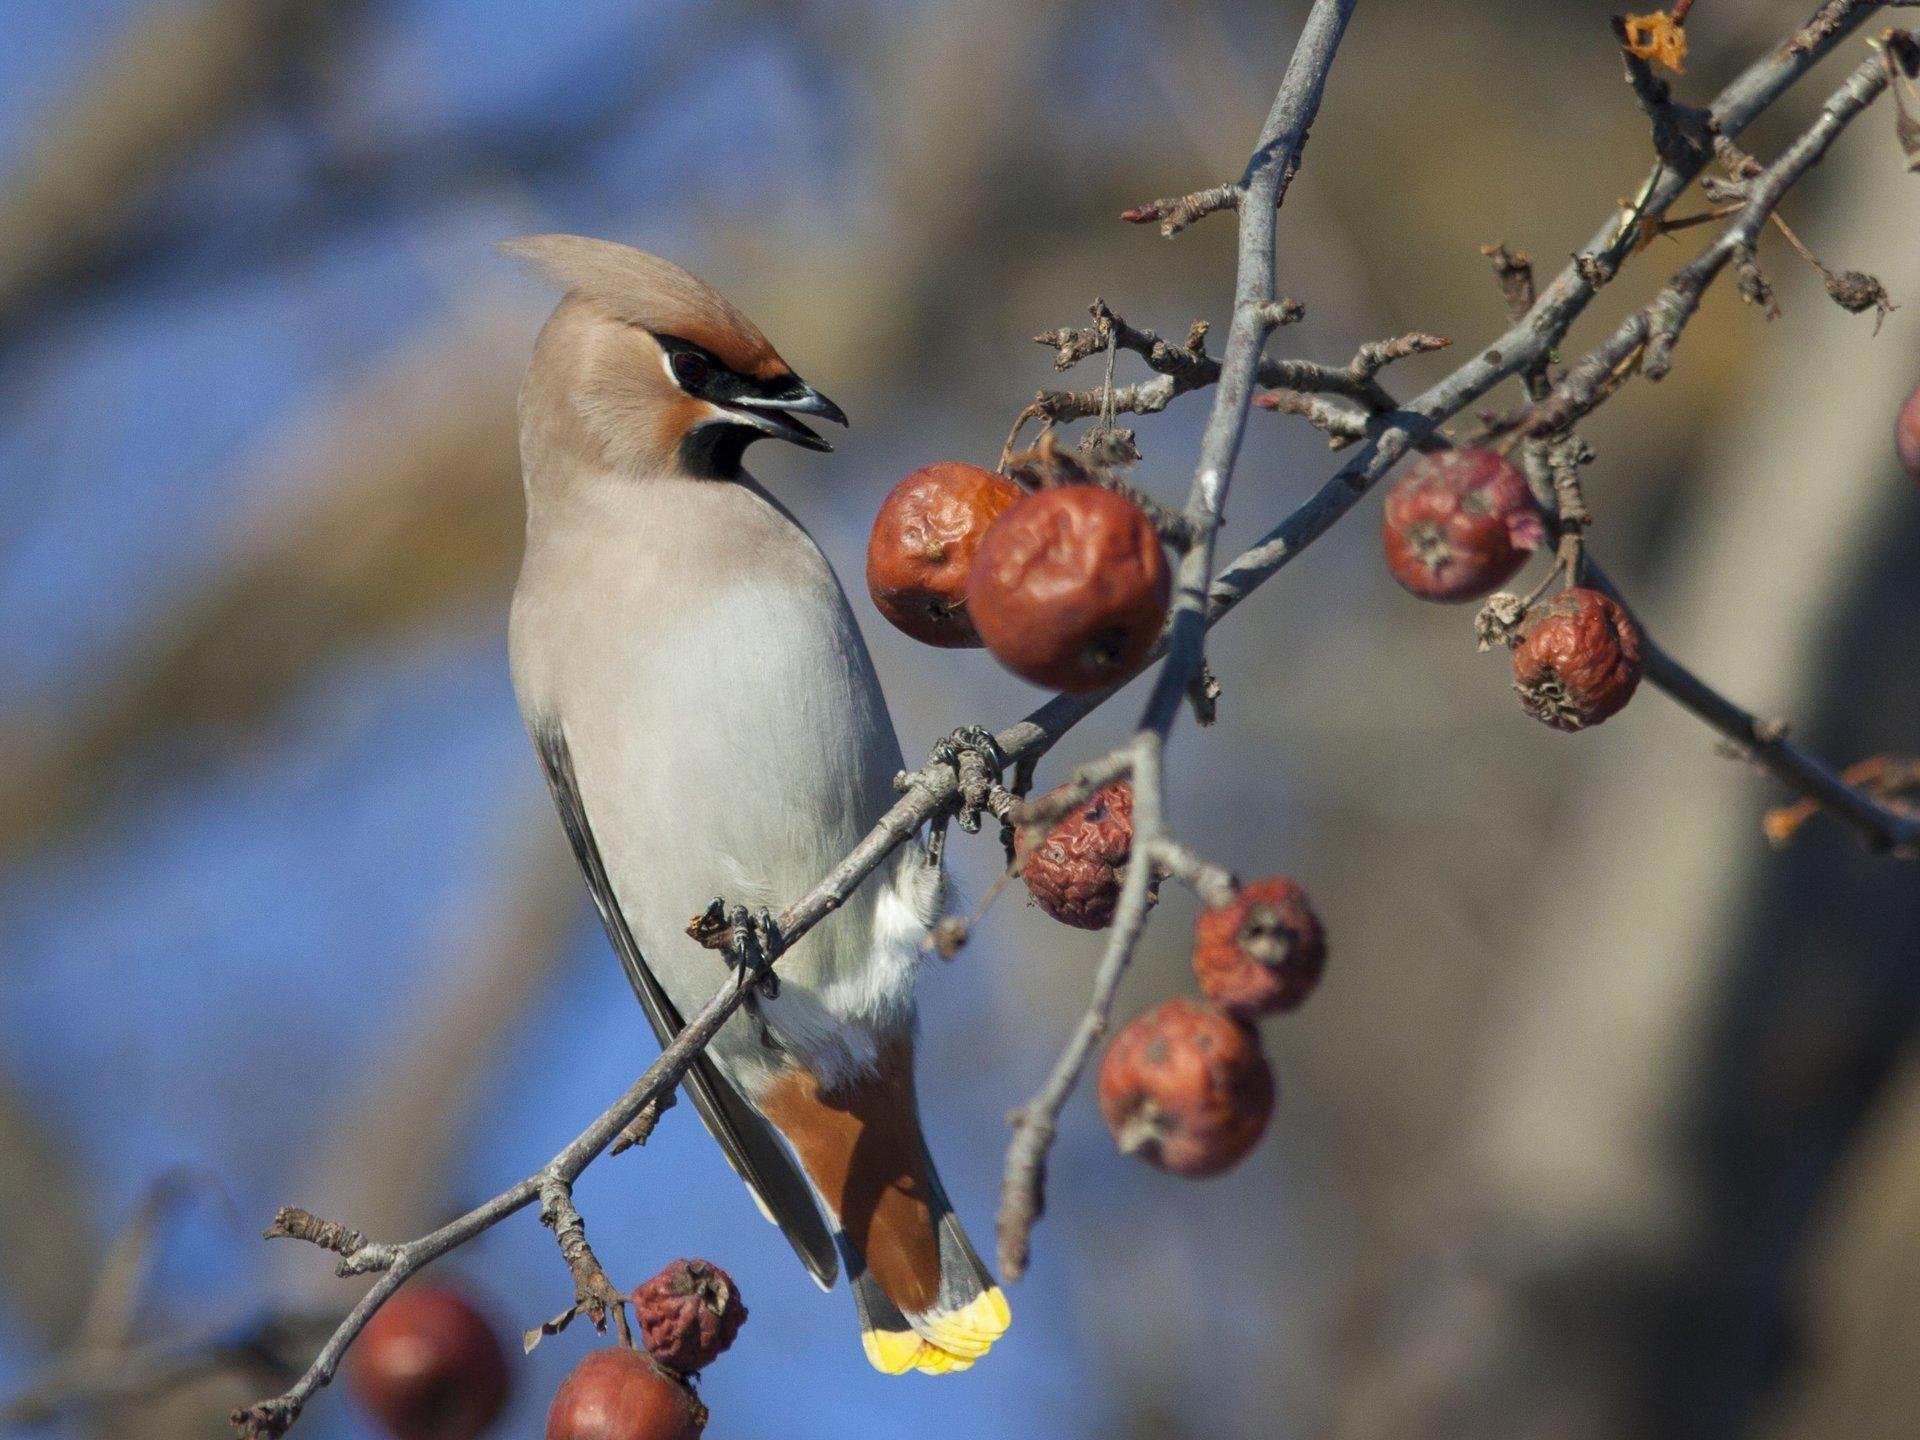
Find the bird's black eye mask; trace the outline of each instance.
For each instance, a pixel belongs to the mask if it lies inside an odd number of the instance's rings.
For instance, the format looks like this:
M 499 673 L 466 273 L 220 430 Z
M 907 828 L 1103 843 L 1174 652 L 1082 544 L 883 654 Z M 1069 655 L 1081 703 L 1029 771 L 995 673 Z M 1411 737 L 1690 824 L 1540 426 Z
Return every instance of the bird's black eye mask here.
M 795 402 L 804 398 L 806 387 L 790 373 L 765 381 L 741 375 L 731 370 L 707 349 L 693 342 L 667 334 L 654 334 L 654 338 L 665 353 L 668 372 L 676 384 L 688 395 L 722 405 L 732 405 L 755 401 Z
M 655 333 L 669 376 L 683 392 L 717 407 L 725 418 L 695 425 L 683 439 L 681 457 L 687 473 L 737 476 L 745 446 L 764 436 L 782 439 L 814 451 L 830 451 L 833 447 L 798 418 L 802 415 L 816 416 L 844 425 L 847 419 L 840 408 L 789 371 L 763 380 L 733 372 L 706 348 L 676 336 Z

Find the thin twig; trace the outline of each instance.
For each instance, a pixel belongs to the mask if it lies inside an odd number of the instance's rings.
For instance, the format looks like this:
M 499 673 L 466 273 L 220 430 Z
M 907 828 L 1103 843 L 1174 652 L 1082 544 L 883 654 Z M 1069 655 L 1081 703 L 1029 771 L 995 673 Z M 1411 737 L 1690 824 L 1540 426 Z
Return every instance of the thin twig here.
M 1344 516 L 1411 448 L 1505 380 L 1549 359 L 1574 323 L 1633 250 L 1632 235 L 1619 233 L 1616 214 L 1611 214 L 1598 233 L 1548 285 L 1527 315 L 1445 378 L 1391 412 L 1355 456 L 1305 502 L 1222 570 L 1211 589 L 1210 614 L 1218 619 L 1292 561 Z M 1796 31 L 1794 42 L 1769 52 L 1727 87 L 1710 108 L 1718 132 L 1731 138 L 1738 134 L 1868 16 L 1868 10 L 1857 8 Z M 1646 188 L 1645 215 L 1663 216 L 1699 173 L 1660 165 Z
M 1026 1272 L 1032 1229 L 1043 1209 L 1046 1166 L 1062 1108 L 1084 1072 L 1144 927 L 1156 867 L 1170 842 L 1165 828 L 1160 756 L 1190 686 L 1203 668 L 1215 542 L 1251 406 L 1253 386 L 1262 373 L 1261 352 L 1274 325 L 1277 212 L 1297 167 L 1355 0 L 1315 0 L 1240 188 L 1239 253 L 1233 316 L 1187 506 L 1193 540 L 1181 557 L 1162 664 L 1133 740 L 1127 746 L 1133 783 L 1133 850 L 1090 1005 L 1042 1089 L 1013 1119 L 1014 1134 L 1006 1158 L 997 1230 L 1000 1267 L 1008 1280 Z M 1389 356 L 1384 351 L 1355 359 L 1356 373 L 1366 366 L 1364 385 Z
M 1558 432 L 1589 412 L 1610 392 L 1609 380 L 1636 355 L 1640 372 L 1657 381 L 1670 370 L 1674 348 L 1710 285 L 1728 265 L 1752 251 L 1760 233 L 1792 185 L 1816 164 L 1847 125 L 1887 88 L 1888 76 L 1877 56 L 1859 66 L 1828 101 L 1816 119 L 1771 166 L 1749 183 L 1747 202 L 1711 245 L 1678 273 L 1651 303 L 1631 314 L 1600 347 L 1570 369 L 1566 377 L 1521 425 L 1527 433 Z
M 1920 856 L 1920 815 L 1881 804 L 1861 785 L 1849 782 L 1826 761 L 1792 741 L 1785 723 L 1759 718 L 1709 686 L 1661 647 L 1590 555 L 1586 559 L 1585 583 L 1610 595 L 1628 611 L 1640 633 L 1644 679 L 1732 743 L 1740 754 L 1762 767 L 1789 788 L 1842 822 L 1871 850 L 1909 857 Z

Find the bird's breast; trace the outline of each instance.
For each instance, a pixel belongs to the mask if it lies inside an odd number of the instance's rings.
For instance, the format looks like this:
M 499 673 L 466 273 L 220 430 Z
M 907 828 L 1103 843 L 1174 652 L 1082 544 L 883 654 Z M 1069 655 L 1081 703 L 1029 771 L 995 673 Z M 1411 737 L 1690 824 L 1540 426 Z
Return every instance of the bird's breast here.
M 530 724 L 559 724 L 567 736 L 587 817 L 639 946 L 684 1014 L 699 1005 L 718 983 L 717 959 L 685 938 L 684 926 L 714 898 L 775 910 L 804 893 L 847 853 L 890 803 L 900 756 L 876 678 L 841 589 L 803 531 L 750 534 L 759 546 L 717 565 L 695 545 L 662 544 L 661 532 L 623 533 L 604 525 L 562 529 L 533 537 L 515 600 L 511 640 L 515 684 Z M 898 928 L 898 917 L 880 915 L 877 879 L 802 940 L 780 966 L 792 999 L 765 1008 L 775 1025 L 785 1009 L 797 1044 L 821 1024 L 900 1011 L 912 981 L 893 944 L 875 945 L 876 926 Z

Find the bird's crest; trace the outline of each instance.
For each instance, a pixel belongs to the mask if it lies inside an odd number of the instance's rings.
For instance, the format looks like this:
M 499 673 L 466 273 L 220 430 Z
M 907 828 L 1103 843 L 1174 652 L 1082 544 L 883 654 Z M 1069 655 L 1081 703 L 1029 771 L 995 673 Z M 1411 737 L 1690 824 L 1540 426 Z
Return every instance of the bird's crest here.
M 623 244 L 568 234 L 541 234 L 503 242 L 500 249 L 549 275 L 567 290 L 618 321 L 640 327 L 656 335 L 672 335 L 703 347 L 735 373 L 767 380 L 787 373 L 788 367 L 755 324 L 713 288 L 673 262 Z

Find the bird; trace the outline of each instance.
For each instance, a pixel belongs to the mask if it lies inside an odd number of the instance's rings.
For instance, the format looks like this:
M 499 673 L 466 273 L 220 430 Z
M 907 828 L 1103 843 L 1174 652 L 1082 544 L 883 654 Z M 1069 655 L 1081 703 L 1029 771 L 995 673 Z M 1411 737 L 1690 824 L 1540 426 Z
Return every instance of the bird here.
M 748 446 L 769 437 L 822 453 L 833 448 L 802 416 L 846 425 L 842 409 L 800 378 L 747 316 L 703 281 L 667 259 L 608 240 L 548 233 L 503 245 L 565 291 L 538 335 L 517 403 L 527 531 L 509 622 L 509 664 L 520 709 L 603 925 L 662 1046 L 726 981 L 728 960 L 689 936 L 688 921 L 718 896 L 756 912 L 803 894 L 844 857 L 895 799 L 902 757 L 879 680 L 838 576 L 798 518 L 742 467 Z M 938 863 L 917 837 L 780 956 L 776 980 L 733 1013 L 682 1082 L 733 1169 L 824 1290 L 844 1261 L 868 1361 L 884 1374 L 960 1372 L 981 1358 L 1011 1323 L 1006 1298 L 967 1238 L 935 1170 L 921 1127 L 914 1070 L 915 978 L 945 890 Z

